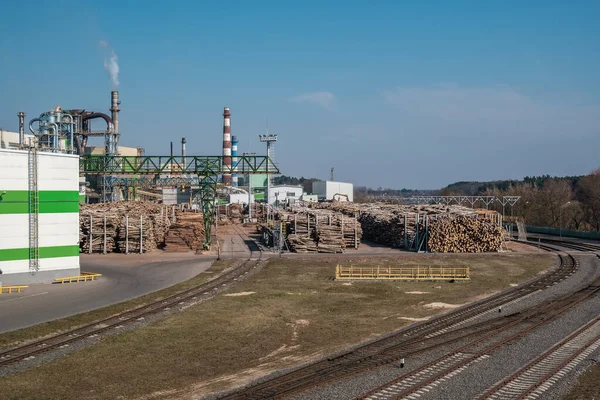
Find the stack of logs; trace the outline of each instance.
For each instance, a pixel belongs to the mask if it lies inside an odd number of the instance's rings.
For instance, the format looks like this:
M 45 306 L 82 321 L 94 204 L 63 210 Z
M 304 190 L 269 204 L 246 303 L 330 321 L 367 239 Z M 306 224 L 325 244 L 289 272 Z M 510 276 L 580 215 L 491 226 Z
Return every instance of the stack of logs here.
M 339 212 L 349 216 L 357 215 L 363 230 L 365 239 L 377 243 L 399 248 L 413 248 L 425 250 L 423 239 L 428 233 L 427 250 L 433 252 L 482 252 L 497 251 L 501 249 L 503 234 L 500 224 L 500 215 L 494 211 L 473 209 L 465 207 L 452 205 L 405 205 L 374 203 L 362 204 L 343 202 L 319 203 L 312 206 L 318 209 Z
M 171 223 L 172 208 L 153 203 L 140 201 L 125 201 L 113 203 L 82 205 L 80 212 L 80 248 L 83 253 L 140 252 L 140 241 L 141 243 L 141 252 L 147 252 L 163 246 L 166 234 Z M 140 234 L 140 224 L 142 229 Z
M 286 221 L 289 228 L 288 242 L 290 246 L 290 251 L 301 252 L 341 253 L 348 248 L 358 248 L 362 234 L 361 225 L 353 218 L 346 217 L 342 214 L 336 214 L 319 210 L 312 210 L 302 207 L 292 207 L 291 212 L 281 211 L 278 212 L 277 218 Z
M 176 223 L 171 224 L 170 228 L 166 237 L 164 250 L 170 252 L 186 252 L 190 250 L 196 251 L 200 249 L 205 238 L 204 228 L 202 214 L 198 213 L 178 213 Z

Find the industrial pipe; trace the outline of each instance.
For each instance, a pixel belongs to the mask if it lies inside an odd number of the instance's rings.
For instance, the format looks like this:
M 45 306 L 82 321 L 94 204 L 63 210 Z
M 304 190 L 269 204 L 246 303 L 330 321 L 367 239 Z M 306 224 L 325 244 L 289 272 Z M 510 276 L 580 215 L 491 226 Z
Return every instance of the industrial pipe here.
M 38 122 L 42 121 L 41 120 L 40 118 L 35 118 L 31 120 L 30 120 L 29 124 L 29 128 L 31 132 L 31 133 L 35 135 L 36 131 L 36 130 L 33 129 L 33 123 L 37 121 Z
M 67 117 L 70 118 L 69 127 L 70 147 L 69 151 L 73 152 L 74 146 L 73 142 L 74 136 L 74 122 L 73 116 L 67 113 L 63 113 L 63 117 Z
M 24 139 L 25 119 L 25 113 L 21 111 L 17 115 L 19 119 L 19 147 L 23 147 L 24 145 Z
M 112 91 L 111 94 L 111 108 L 110 108 L 112 120 L 114 128 L 114 132 L 115 134 L 119 134 L 119 121 L 118 114 L 120 111 L 119 105 L 120 105 L 119 95 L 119 91 Z
M 107 129 L 108 131 L 112 131 L 113 123 L 112 119 L 107 115 L 103 113 L 95 112 L 90 114 L 82 116 L 82 121 L 86 121 L 92 119 L 100 118 L 104 119 L 107 125 Z

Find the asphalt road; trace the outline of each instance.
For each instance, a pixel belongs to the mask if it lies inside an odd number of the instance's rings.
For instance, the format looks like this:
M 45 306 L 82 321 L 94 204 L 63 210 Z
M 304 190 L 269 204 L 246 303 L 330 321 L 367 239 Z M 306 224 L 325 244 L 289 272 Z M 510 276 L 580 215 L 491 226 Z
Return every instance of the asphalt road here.
M 100 273 L 104 276 L 95 281 L 70 284 L 47 284 L 31 285 L 22 293 L 0 295 L 0 332 L 6 332 L 77 314 L 120 302 L 168 287 L 188 279 L 209 268 L 215 257 L 206 257 L 189 254 L 163 254 L 155 255 L 151 253 L 142 255 L 121 255 L 117 254 L 101 255 L 81 255 L 81 271 Z

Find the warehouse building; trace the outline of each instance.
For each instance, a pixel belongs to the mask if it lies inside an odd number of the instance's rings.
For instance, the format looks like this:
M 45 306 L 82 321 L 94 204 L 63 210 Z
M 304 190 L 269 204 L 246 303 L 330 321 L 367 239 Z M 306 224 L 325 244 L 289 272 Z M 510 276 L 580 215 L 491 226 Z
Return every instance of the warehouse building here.
M 316 181 L 312 183 L 312 193 L 318 196 L 319 201 L 353 201 L 353 184 L 349 183 L 332 181 Z
M 300 199 L 303 194 L 303 187 L 300 185 L 276 185 L 271 187 L 270 186 L 269 199 L 268 203 L 277 206 L 283 206 L 300 200 Z
M 79 192 L 78 155 L 20 150 L 0 149 L 0 227 L 0 284 L 51 283 L 53 278 L 80 275 L 79 256 Z

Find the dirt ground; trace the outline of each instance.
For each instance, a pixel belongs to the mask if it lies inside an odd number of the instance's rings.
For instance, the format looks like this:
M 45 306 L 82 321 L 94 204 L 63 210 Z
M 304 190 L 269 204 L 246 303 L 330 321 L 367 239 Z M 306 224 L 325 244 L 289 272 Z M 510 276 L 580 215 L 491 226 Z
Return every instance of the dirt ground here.
M 413 253 L 386 257 L 352 257 L 344 259 L 321 257 L 293 258 L 272 258 L 251 277 L 210 301 L 137 330 L 106 338 L 93 347 L 74 352 L 54 362 L 0 380 L 0 391 L 4 398 L 75 399 L 197 398 L 203 395 L 244 384 L 253 379 L 280 369 L 293 367 L 428 318 L 463 304 L 485 297 L 535 276 L 556 264 L 556 258 L 546 254 L 422 255 Z M 471 268 L 472 281 L 468 283 L 422 282 L 346 282 L 333 280 L 336 263 L 359 265 L 465 265 Z

